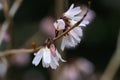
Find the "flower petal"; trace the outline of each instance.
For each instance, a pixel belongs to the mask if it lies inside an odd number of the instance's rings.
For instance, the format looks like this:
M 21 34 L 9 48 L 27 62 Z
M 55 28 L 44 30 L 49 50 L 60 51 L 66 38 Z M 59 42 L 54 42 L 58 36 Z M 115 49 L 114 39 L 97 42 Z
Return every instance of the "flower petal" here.
M 83 35 L 83 32 L 81 28 L 82 27 L 76 27 L 72 30 L 80 37 L 84 36 Z
M 80 26 L 84 26 L 84 27 L 89 24 L 89 21 L 85 20 L 84 20 L 78 25 Z
M 71 10 L 74 6 L 74 4 L 70 4 L 72 5 L 70 7 L 67 11 Z
M 48 64 L 51 63 L 51 54 L 49 49 L 47 48 L 46 48 L 43 53 L 43 59 L 44 63 Z
M 42 63 L 43 67 L 48 68 L 49 66 L 49 64 L 45 63 L 42 59 Z
M 72 19 L 76 21 L 80 21 L 82 18 L 82 16 L 76 16 L 72 18 Z
M 80 42 L 80 37 L 77 35 L 79 34 L 77 34 L 72 30 L 68 33 L 78 42 Z
M 80 7 L 76 7 L 72 9 L 69 11 L 69 14 L 74 15 L 74 16 L 80 13 L 81 11 Z
M 70 9 L 64 13 L 64 17 L 65 16 L 69 18 L 71 18 L 80 13 L 81 11 L 80 7 L 71 8 L 70 6 Z
M 62 58 L 58 51 L 56 49 L 56 54 L 58 59 L 59 59 L 63 62 L 67 62 L 63 59 Z
M 54 63 L 53 59 L 50 65 L 52 69 L 56 69 L 57 67 L 58 66 Z
M 64 23 L 63 19 L 58 19 L 57 22 L 54 23 L 54 25 L 55 29 L 60 30 L 66 29 L 65 28 L 65 21 Z
M 34 60 L 33 58 L 32 64 L 34 64 L 36 66 L 39 64 L 41 59 L 42 59 L 42 55 L 43 55 L 42 49 L 40 49 L 35 55 Z
M 69 48 L 74 47 L 75 47 L 76 44 L 75 43 L 74 38 L 70 35 L 68 35 L 64 38 L 66 38 L 66 43 L 65 47 Z

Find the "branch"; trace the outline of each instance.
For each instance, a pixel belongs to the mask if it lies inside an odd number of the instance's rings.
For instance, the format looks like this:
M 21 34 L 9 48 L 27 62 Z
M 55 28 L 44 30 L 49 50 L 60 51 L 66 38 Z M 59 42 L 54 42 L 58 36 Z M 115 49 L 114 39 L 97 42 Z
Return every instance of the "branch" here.
M 8 12 L 8 17 L 6 17 L 7 19 L 3 23 L 1 27 L 1 31 L 0 31 L 0 46 L 3 40 L 4 35 L 9 27 L 9 25 L 10 25 L 11 21 L 20 5 L 21 4 L 22 0 L 16 0 L 13 4 L 10 10 L 9 10 L 9 12 Z M 6 13 L 5 14 L 6 14 Z M 7 16 L 7 15 L 6 16 Z
M 4 15 L 7 21 L 8 19 L 9 21 L 8 11 L 9 13 L 9 4 L 8 0 L 1 0 L 2 2 L 3 7 Z
M 120 29 L 119 32 L 117 44 L 117 47 L 114 54 L 109 63 L 101 78 L 100 80 L 113 80 L 114 77 L 116 73 L 120 66 Z
M 42 46 L 39 47 L 34 50 L 35 49 L 15 49 L 7 50 L 3 52 L 0 52 L 0 53 L 4 53 L 5 54 L 0 54 L 0 57 L 7 56 L 14 54 L 23 53 L 24 54 L 28 53 L 32 53 L 37 52 L 40 48 L 41 50 Z
M 40 46 L 40 47 L 33 49 L 18 49 L 8 50 L 1 53 L 3 53 L 5 54 L 1 54 L 0 57 L 6 56 L 19 53 L 32 53 L 36 52 L 44 46 Z M 86 12 L 83 16 L 81 20 L 79 21 L 74 25 L 72 25 L 74 26 L 70 28 L 64 32 L 57 36 L 52 39 L 54 41 L 55 41 L 64 36 L 65 35 L 74 28 L 76 27 L 83 21 L 87 14 L 89 10 L 89 7 Z

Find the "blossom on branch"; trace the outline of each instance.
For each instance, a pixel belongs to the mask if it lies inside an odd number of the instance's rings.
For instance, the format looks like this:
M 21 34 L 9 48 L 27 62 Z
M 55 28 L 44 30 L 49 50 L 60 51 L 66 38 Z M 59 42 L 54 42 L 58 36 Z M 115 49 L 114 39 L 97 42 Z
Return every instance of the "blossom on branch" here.
M 61 49 L 63 52 L 64 48 L 69 48 L 73 47 L 72 48 L 76 46 L 80 43 L 81 39 L 82 35 L 83 37 L 83 32 L 82 27 L 85 27 L 88 23 L 89 25 L 89 21 L 87 20 L 85 20 L 85 18 L 88 12 L 88 9 L 84 15 L 79 15 L 82 13 L 82 9 L 81 11 L 80 6 L 76 7 L 75 8 L 73 3 L 68 10 L 58 19 L 53 23 L 54 29 L 55 29 L 54 32 L 55 34 L 53 38 L 49 37 L 46 41 L 44 46 L 36 53 L 34 54 L 35 56 L 32 62 L 36 67 L 40 62 L 42 59 L 42 63 L 43 67 L 47 67 L 45 68 L 51 67 L 52 69 L 56 69 L 59 65 L 58 61 L 61 60 L 63 62 L 64 62 L 66 61 L 62 59 L 61 56 L 57 50 L 54 44 L 53 43 L 58 39 L 63 37 L 61 45 Z M 58 33 L 61 31 L 63 33 Z
M 66 29 L 65 28 L 65 23 L 63 19 L 58 19 L 54 24 L 55 29 L 59 31 L 60 30 Z
M 42 63 L 43 67 L 48 68 L 49 66 L 53 69 L 54 69 L 58 68 L 56 67 L 59 66 L 58 60 L 59 61 L 60 59 L 63 63 L 64 62 L 66 61 L 62 59 L 61 56 L 55 47 L 54 44 L 51 44 L 49 49 L 47 46 L 46 46 L 42 48 L 36 53 L 34 54 L 35 56 L 32 62 L 32 65 L 33 63 L 36 67 L 40 62 L 42 58 Z
M 78 15 L 82 13 L 82 11 L 78 5 L 78 7 L 74 7 L 74 4 L 72 4 L 68 10 L 60 17 L 61 18 L 57 20 L 54 24 L 54 28 L 59 32 L 61 30 L 64 32 L 69 29 L 73 27 L 78 21 L 82 20 L 81 23 L 80 23 L 76 26 L 74 27 L 76 28 L 74 28 L 68 32 L 66 33 L 68 34 L 63 35 L 63 37 L 61 45 L 61 49 L 63 52 L 64 48 L 69 48 L 73 47 L 71 48 L 75 47 L 78 43 L 80 43 L 82 35 L 83 37 L 83 32 L 81 27 L 85 27 L 88 23 L 89 25 L 89 21 L 84 19 L 83 16 L 84 15 Z M 83 17 L 83 21 L 82 19 Z
M 68 10 L 63 14 L 63 16 L 68 18 L 71 19 L 79 21 L 82 17 L 81 16 L 77 16 L 80 12 L 81 14 L 82 9 L 81 11 L 80 7 L 74 7 L 74 4 L 72 4 Z
M 68 33 L 67 35 L 63 36 L 62 42 L 61 45 L 61 50 L 63 51 L 65 47 L 68 48 L 75 47 L 79 42 L 80 44 L 81 38 L 79 37 L 82 37 L 83 33 L 82 34 L 82 29 L 79 27 L 75 27 L 74 29 L 69 32 Z

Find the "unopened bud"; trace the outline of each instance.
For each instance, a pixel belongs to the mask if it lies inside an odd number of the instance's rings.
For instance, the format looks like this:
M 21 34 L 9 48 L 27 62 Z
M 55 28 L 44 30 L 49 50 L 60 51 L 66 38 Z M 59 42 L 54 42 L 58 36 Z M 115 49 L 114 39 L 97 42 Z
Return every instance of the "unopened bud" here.
M 32 47 L 35 51 L 36 47 L 36 43 L 34 42 L 32 42 Z

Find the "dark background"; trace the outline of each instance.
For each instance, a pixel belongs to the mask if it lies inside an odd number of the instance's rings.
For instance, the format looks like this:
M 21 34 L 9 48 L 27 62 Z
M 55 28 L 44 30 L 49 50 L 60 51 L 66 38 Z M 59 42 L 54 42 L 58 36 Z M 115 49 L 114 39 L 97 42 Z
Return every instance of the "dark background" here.
M 92 62 L 94 63 L 97 72 L 102 72 L 104 71 L 106 67 L 116 48 L 118 34 L 119 30 L 120 22 L 120 1 L 118 0 L 92 0 L 91 7 L 91 9 L 95 12 L 96 16 L 93 22 L 84 29 L 84 34 L 83 38 L 81 42 L 77 48 L 71 50 L 69 49 L 66 50 L 66 59 L 69 61 L 73 60 L 71 59 L 73 58 L 80 57 L 84 57 L 88 59 Z M 53 0 L 23 0 L 22 4 L 18 10 L 13 20 L 14 20 L 13 35 L 13 48 L 18 48 L 23 45 L 24 42 L 28 39 L 36 32 L 39 30 L 39 24 L 40 20 L 47 16 L 55 16 L 54 11 L 55 1 Z M 69 0 L 69 5 L 72 3 L 82 3 L 86 4 L 87 2 L 87 0 Z M 30 66 L 28 66 L 23 69 L 22 70 L 30 69 L 31 67 L 31 63 Z M 38 70 L 40 68 L 41 70 L 41 66 L 42 65 L 38 66 Z M 120 74 L 119 72 L 120 70 L 119 70 L 116 76 Z M 10 69 L 14 69 L 17 71 L 15 68 L 13 67 Z M 21 74 L 23 72 L 20 70 Z M 120 79 L 120 78 L 115 79 L 118 80 Z M 17 80 L 15 79 L 10 79 L 13 80 Z M 43 70 L 43 72 L 45 71 L 47 70 Z M 47 73 L 48 72 L 44 73 L 47 74 Z M 13 71 L 14 74 L 14 70 Z

